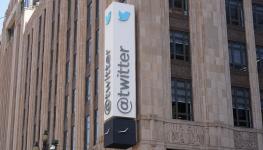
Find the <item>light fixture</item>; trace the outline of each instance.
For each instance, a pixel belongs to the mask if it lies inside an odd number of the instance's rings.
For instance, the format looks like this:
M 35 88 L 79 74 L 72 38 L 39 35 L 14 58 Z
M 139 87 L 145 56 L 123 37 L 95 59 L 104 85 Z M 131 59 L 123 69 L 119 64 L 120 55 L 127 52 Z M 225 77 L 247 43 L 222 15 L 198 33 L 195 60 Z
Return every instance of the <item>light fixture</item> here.
M 34 147 L 33 145 L 33 150 L 39 150 L 39 147 L 38 142 L 35 142 Z
M 57 148 L 53 145 L 51 145 L 50 150 L 55 150 Z
M 49 131 L 45 130 L 43 136 L 42 140 L 44 141 L 42 142 L 47 142 L 48 140 L 48 132 Z
M 50 145 L 50 150 L 56 150 L 56 148 L 59 142 L 57 141 L 59 140 L 53 140 L 51 146 Z

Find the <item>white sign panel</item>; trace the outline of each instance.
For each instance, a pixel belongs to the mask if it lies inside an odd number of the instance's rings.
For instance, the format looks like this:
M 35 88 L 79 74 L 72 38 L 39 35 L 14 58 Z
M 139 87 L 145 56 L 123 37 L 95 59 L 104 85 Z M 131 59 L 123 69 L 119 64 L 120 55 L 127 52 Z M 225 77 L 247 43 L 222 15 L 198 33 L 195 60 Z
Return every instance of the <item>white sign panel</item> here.
M 135 15 L 134 6 L 128 4 L 113 2 L 105 11 L 105 52 L 104 81 L 104 119 L 105 121 L 113 117 L 136 118 L 136 77 L 135 66 L 136 68 L 135 59 Z

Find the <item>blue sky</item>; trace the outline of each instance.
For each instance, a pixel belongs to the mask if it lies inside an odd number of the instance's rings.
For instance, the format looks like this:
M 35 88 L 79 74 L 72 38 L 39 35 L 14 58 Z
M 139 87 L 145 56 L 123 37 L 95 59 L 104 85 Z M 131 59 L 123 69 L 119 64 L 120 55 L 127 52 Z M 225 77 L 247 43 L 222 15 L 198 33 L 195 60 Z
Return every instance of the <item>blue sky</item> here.
M 5 13 L 6 10 L 8 6 L 9 0 L 0 0 L 0 18 L 4 17 Z M 4 19 L 0 19 L 0 34 L 2 31 L 2 26 Z

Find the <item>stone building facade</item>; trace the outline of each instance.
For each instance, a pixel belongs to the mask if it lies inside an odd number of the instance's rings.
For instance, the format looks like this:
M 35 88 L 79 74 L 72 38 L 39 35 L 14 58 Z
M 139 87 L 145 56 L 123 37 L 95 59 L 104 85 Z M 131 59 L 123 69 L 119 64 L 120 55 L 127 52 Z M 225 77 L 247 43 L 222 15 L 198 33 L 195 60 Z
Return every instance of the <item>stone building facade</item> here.
M 177 150 L 181 149 L 190 150 L 198 149 L 251 150 L 263 150 L 263 128 L 262 123 L 263 99 L 263 61 L 263 0 L 122 0 L 121 2 L 135 5 L 136 23 L 137 119 L 137 144 L 129 149 L 134 150 Z M 48 144 L 58 139 L 58 150 L 85 150 L 89 149 L 104 150 L 103 141 L 104 135 L 103 122 L 104 108 L 103 97 L 104 81 L 103 77 L 104 55 L 104 10 L 114 0 L 46 0 L 32 1 L 10 0 L 4 23 L 0 48 L 0 147 L 4 150 L 31 150 L 38 145 L 42 150 L 43 146 L 44 133 L 48 133 Z

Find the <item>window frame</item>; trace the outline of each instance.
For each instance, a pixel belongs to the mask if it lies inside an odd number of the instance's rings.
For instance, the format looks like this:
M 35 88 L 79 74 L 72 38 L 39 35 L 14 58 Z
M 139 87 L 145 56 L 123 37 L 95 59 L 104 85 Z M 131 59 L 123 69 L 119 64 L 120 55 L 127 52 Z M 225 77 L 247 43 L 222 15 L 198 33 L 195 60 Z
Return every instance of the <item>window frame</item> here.
M 233 116 L 234 126 L 239 127 L 252 128 L 253 125 L 252 118 L 251 99 L 249 88 L 240 87 L 234 86 L 232 86 L 232 100 Z M 241 120 L 240 117 L 240 113 L 241 111 L 245 112 L 246 118 L 245 120 Z M 241 102 L 240 104 L 240 99 L 241 99 L 245 100 L 243 104 Z M 238 92 L 243 93 L 243 96 L 239 95 L 238 96 Z M 243 123 L 244 123 L 244 125 L 240 124 Z M 243 107 L 245 108 L 242 108 Z
M 225 0 L 226 14 L 227 24 L 233 26 L 238 26 L 242 28 L 244 28 L 245 24 L 244 23 L 244 7 L 243 0 Z M 232 7 L 236 7 L 237 11 L 236 14 L 237 12 L 237 19 L 234 19 L 231 14 L 232 14 L 231 11 L 232 9 L 233 11 Z M 237 24 L 234 23 L 235 20 Z
M 177 60 L 181 61 L 190 62 L 191 60 L 190 40 L 190 37 L 188 32 L 172 30 L 170 32 L 170 59 L 173 60 Z M 182 46 L 182 48 L 183 54 L 178 53 L 177 47 L 180 43 Z M 179 36 L 177 38 L 176 34 L 178 35 L 180 34 L 181 37 L 179 39 Z
M 242 42 L 230 41 L 228 42 L 229 58 L 229 62 L 231 69 L 242 71 L 248 71 L 248 62 L 247 53 L 246 44 Z M 234 53 L 235 51 L 239 51 L 240 53 L 240 64 L 239 64 L 235 62 L 235 58 Z M 237 46 L 239 46 L 239 49 L 237 49 Z
M 173 119 L 177 119 L 193 121 L 193 105 L 192 82 L 191 80 L 183 79 L 172 78 L 171 83 L 172 101 L 172 117 Z M 177 94 L 178 90 L 177 92 L 178 88 L 180 90 L 184 90 L 185 93 L 184 98 L 185 99 L 184 102 L 179 100 L 178 101 L 178 97 L 181 97 Z M 179 112 L 179 105 L 184 103 L 185 105 L 185 113 Z M 184 88 L 180 87 L 177 87 L 177 82 L 180 82 L 184 84 Z M 187 89 L 187 83 L 189 87 Z M 188 92 L 191 95 L 187 95 Z M 181 117 L 186 117 L 184 118 L 179 118 Z
M 253 3 L 252 6 L 253 16 L 254 30 L 257 31 L 263 32 L 263 22 L 262 25 L 260 24 L 259 23 L 258 17 L 259 18 L 261 18 L 262 16 L 262 21 L 263 21 L 263 4 Z
M 263 122 L 263 89 L 261 89 L 260 92 L 260 96 L 261 108 L 262 120 L 262 124 Z

